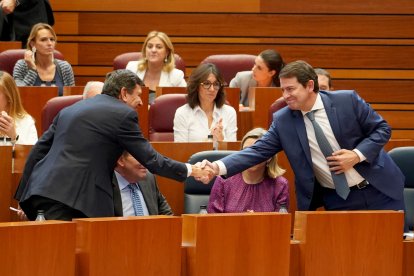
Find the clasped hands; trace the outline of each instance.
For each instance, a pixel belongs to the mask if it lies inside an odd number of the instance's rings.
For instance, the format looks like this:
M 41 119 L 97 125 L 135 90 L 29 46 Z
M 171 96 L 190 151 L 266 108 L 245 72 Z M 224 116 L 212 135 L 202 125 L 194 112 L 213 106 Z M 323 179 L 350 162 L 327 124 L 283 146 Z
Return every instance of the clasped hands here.
M 204 184 L 208 184 L 216 175 L 219 175 L 219 169 L 217 164 L 216 163 L 212 163 L 207 160 L 203 160 L 202 162 L 198 162 L 194 165 L 192 165 L 192 171 L 191 176 L 192 176 L 198 181 L 200 181 L 204 183 Z

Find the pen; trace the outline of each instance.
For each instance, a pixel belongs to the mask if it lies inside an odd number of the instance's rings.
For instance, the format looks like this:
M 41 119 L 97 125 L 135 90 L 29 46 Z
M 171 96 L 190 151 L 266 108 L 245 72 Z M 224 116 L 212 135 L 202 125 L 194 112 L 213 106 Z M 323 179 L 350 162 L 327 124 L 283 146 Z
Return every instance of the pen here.
M 17 212 L 21 211 L 20 210 L 13 207 L 9 207 L 10 210 Z

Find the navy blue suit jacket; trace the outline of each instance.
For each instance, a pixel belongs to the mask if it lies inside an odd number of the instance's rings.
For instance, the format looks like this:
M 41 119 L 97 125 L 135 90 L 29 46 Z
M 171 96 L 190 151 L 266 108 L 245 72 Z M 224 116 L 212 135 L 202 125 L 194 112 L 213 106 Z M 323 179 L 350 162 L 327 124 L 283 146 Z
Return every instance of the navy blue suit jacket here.
M 89 217 L 114 216 L 114 208 L 112 178 L 114 168 L 118 159 L 123 151 L 127 151 L 151 172 L 183 182 L 187 176 L 187 169 L 186 165 L 163 156 L 154 150 L 149 142 L 143 137 L 138 124 L 137 112 L 118 99 L 107 95 L 98 95 L 92 98 L 80 101 L 62 110 L 55 118 L 53 123 L 34 146 L 27 160 L 19 186 L 15 196 L 24 211 L 35 216 L 36 211 L 25 207 L 25 201 L 35 194 L 58 201 L 82 212 Z
M 341 148 L 350 150 L 357 149 L 368 159 L 354 166 L 358 173 L 384 194 L 395 199 L 401 199 L 403 195 L 404 177 L 400 170 L 384 150 L 383 146 L 387 143 L 391 135 L 391 130 L 387 122 L 353 91 L 339 91 L 327 93 L 321 90 L 320 94 L 333 132 Z M 302 113 L 286 107 L 275 113 L 272 124 L 267 134 L 251 147 L 222 159 L 227 169 L 227 176 L 233 175 L 266 160 L 283 149 L 295 174 L 295 182 L 298 210 L 311 210 L 321 205 L 321 201 L 315 199 L 321 195 L 317 193 L 318 185 L 313 170 L 310 150 Z

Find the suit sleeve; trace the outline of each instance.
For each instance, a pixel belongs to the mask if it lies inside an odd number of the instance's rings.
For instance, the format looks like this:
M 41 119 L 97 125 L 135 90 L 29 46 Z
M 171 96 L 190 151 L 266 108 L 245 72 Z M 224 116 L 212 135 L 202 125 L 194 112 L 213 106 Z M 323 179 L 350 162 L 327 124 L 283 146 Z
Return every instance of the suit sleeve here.
M 187 168 L 185 164 L 171 159 L 162 155 L 156 151 L 154 149 L 150 143 L 144 138 L 138 124 L 138 119 L 136 111 L 131 109 L 131 110 L 120 124 L 118 131 L 117 138 L 122 147 L 126 150 L 152 173 L 182 182 L 187 178 Z
M 368 162 L 371 162 L 377 157 L 384 146 L 389 140 L 391 136 L 391 129 L 387 122 L 374 110 L 373 110 L 356 92 L 352 93 L 352 98 L 354 109 L 357 115 L 357 119 L 365 136 L 365 138 L 360 141 L 356 147 L 367 159 Z
M 56 124 L 58 120 L 58 116 L 56 116 L 53 122 L 49 128 L 42 136 L 38 141 L 33 147 L 26 161 L 22 177 L 19 183 L 19 185 L 16 191 L 14 198 L 19 201 L 23 193 L 27 187 L 28 181 L 32 173 L 33 169 L 38 162 L 43 159 L 46 154 L 48 153 L 53 143 Z

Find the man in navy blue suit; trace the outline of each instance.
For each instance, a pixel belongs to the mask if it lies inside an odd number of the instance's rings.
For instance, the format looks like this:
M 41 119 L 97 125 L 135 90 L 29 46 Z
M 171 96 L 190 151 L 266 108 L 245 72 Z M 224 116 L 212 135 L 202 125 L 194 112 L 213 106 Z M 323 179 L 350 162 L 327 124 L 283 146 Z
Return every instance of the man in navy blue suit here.
M 376 210 L 381 209 L 404 210 L 403 191 L 405 177 L 383 148 L 390 138 L 391 130 L 387 122 L 353 91 L 337 91 L 333 93 L 319 92 L 317 75 L 312 67 L 304 61 L 296 61 L 285 66 L 280 73 L 280 80 L 284 98 L 288 106 L 275 113 L 272 124 L 267 134 L 256 142 L 253 146 L 208 165 L 212 167 L 217 175 L 231 176 L 264 161 L 283 149 L 295 174 L 295 181 L 298 210 L 313 210 L 321 206 L 328 210 Z M 333 152 L 326 157 L 322 152 L 315 134 L 314 126 L 306 114 L 311 111 L 330 145 Z M 333 180 L 340 174 L 345 174 L 346 181 L 344 185 L 347 191 L 345 195 L 339 195 Z

